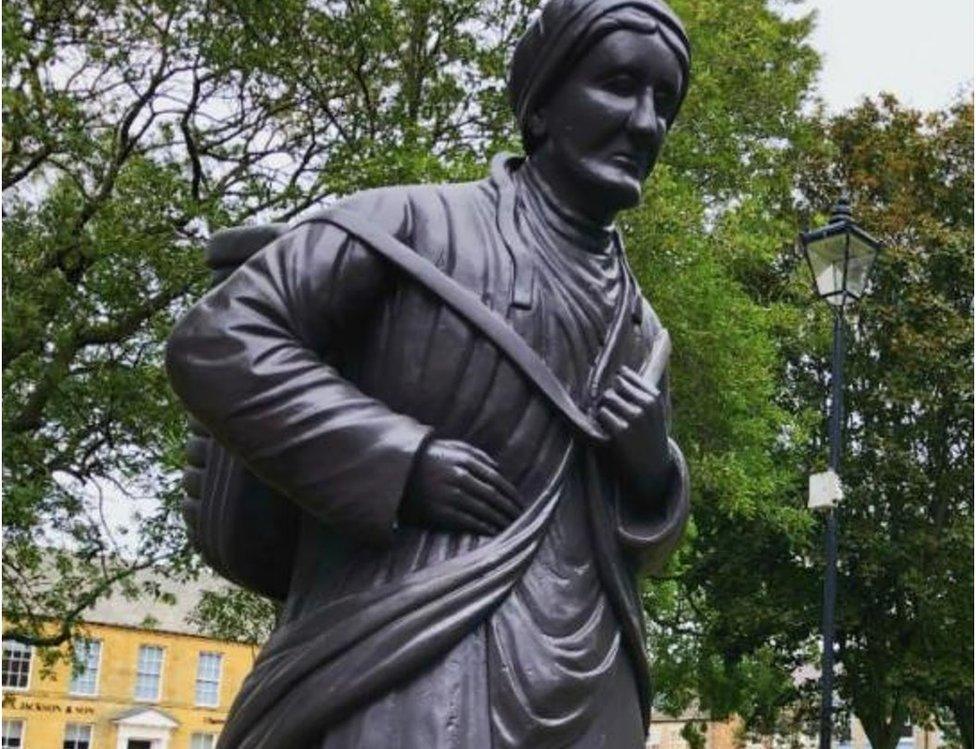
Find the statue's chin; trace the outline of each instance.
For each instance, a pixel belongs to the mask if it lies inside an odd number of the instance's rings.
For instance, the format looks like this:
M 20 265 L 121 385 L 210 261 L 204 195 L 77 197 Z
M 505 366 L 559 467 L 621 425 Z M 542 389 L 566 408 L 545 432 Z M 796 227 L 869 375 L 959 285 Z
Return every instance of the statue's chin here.
M 643 176 L 632 166 L 602 159 L 592 158 L 575 160 L 554 158 L 552 154 L 544 151 L 534 158 L 542 164 L 541 171 L 550 175 L 550 183 L 557 195 L 562 194 L 575 209 L 589 215 L 593 220 L 609 223 L 619 211 L 635 207 L 641 202 Z
M 594 201 L 600 202 L 602 209 L 600 213 L 607 215 L 614 215 L 619 211 L 635 207 L 640 204 L 642 193 L 642 184 L 647 175 L 639 174 L 635 170 L 614 164 L 601 163 L 586 175 L 590 187 L 587 191 Z
M 635 207 L 640 203 L 642 192 L 641 182 L 634 180 L 615 180 L 605 182 L 593 186 L 592 195 L 597 196 L 604 207 L 603 214 L 612 217 L 621 211 Z

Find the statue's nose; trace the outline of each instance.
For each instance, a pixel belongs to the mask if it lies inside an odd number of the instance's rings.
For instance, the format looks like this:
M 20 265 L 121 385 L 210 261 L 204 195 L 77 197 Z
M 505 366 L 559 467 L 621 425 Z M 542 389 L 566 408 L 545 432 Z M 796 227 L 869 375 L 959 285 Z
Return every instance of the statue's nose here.
M 628 121 L 628 129 L 635 136 L 640 139 L 642 145 L 651 145 L 656 141 L 659 134 L 660 124 L 655 103 L 655 95 L 653 89 L 647 88 L 636 100 L 634 108 Z

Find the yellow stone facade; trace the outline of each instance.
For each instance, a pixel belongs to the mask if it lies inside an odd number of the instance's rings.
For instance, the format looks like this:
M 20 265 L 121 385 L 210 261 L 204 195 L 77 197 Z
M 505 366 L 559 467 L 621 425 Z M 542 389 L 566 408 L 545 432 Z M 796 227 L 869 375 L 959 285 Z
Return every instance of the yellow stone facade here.
M 84 635 L 101 643 L 93 695 L 72 694 L 71 665 L 62 659 L 47 676 L 37 652 L 32 653 L 27 688 L 3 687 L 3 718 L 6 734 L 17 734 L 16 722 L 21 720 L 23 736 L 19 746 L 29 749 L 76 749 L 70 742 L 89 731 L 68 726 L 90 726 L 91 740 L 88 749 L 207 749 L 215 743 L 229 708 L 257 654 L 257 649 L 243 644 L 212 639 L 196 635 L 114 625 L 87 624 Z M 163 648 L 157 700 L 136 698 L 137 669 L 141 645 Z M 221 655 L 216 706 L 198 706 L 198 670 L 201 652 Z M 17 746 L 16 741 L 5 735 L 3 746 Z M 5 668 L 4 684 L 16 681 Z M 214 690 L 209 684 L 203 684 L 203 695 Z M 213 683 L 208 674 L 203 681 Z M 5 666 L 10 665 L 5 652 Z M 76 748 L 85 749 L 82 742 Z
M 700 726 L 704 725 L 705 749 L 743 749 L 743 744 L 738 732 L 738 723 L 735 719 L 723 721 L 712 721 L 706 716 L 692 712 L 677 718 L 653 711 L 645 749 L 689 749 L 690 745 L 681 735 L 683 728 L 689 721 L 693 721 Z

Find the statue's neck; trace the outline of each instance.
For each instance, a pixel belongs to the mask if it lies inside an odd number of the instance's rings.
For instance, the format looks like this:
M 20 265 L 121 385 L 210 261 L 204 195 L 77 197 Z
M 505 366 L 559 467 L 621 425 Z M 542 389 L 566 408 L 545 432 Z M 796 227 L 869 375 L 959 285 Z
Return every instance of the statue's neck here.
M 556 242 L 568 241 L 572 245 L 590 252 L 603 253 L 610 250 L 614 228 L 612 224 L 606 225 L 597 222 L 575 209 L 558 195 L 541 170 L 528 157 L 512 175 L 520 202 L 532 216 Z

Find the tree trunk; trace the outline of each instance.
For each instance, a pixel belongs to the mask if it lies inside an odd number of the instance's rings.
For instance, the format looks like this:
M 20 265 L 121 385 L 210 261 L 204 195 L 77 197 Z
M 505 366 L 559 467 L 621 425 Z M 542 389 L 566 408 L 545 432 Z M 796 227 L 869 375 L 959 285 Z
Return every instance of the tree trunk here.
M 973 693 L 969 692 L 955 696 L 948 705 L 961 736 L 965 749 L 974 749 L 974 706 Z
M 904 708 L 899 705 L 890 711 L 884 710 L 868 713 L 856 713 L 858 720 L 860 721 L 872 749 L 896 749 L 907 714 Z

